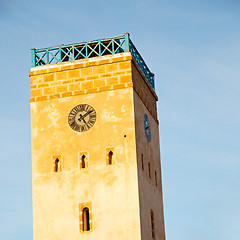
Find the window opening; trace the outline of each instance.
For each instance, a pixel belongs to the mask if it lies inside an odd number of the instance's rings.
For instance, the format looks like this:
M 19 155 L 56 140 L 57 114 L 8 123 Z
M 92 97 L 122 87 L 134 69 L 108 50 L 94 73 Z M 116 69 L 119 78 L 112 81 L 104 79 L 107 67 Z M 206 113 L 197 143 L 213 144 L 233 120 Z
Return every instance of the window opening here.
M 89 209 L 86 207 L 85 207 L 82 212 L 83 229 L 83 231 L 90 231 L 90 224 L 89 213 Z
M 111 151 L 109 151 L 108 156 L 108 165 L 112 165 L 113 161 L 112 159 L 113 157 L 113 152 Z
M 141 152 L 141 159 L 142 169 L 144 172 L 144 163 L 143 154 Z
M 152 238 L 155 239 L 155 228 L 154 217 L 154 213 L 152 209 L 151 212 L 151 224 L 152 234 Z
M 157 172 L 155 170 L 155 184 L 157 187 Z
M 55 160 L 55 164 L 54 168 L 55 172 L 60 172 L 60 162 L 59 158 L 56 158 Z
M 148 169 L 149 177 L 151 180 L 151 166 L 149 161 L 148 165 Z
M 86 156 L 83 154 L 81 158 L 81 168 L 85 168 L 86 167 L 86 163 L 85 162 Z

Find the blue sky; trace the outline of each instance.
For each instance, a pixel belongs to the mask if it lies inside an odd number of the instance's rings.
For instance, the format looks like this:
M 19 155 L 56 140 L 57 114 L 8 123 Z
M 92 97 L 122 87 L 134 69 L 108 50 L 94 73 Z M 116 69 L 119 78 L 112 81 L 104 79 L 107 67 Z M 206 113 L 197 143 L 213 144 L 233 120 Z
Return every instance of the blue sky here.
M 236 0 L 168 0 L 164 0 L 80 1 L 22 1 L 0 1 L 0 79 L 1 83 L 0 142 L 1 149 L 0 154 L 1 165 L 0 172 L 0 227 L 1 239 L 7 240 L 32 239 L 31 167 L 30 122 L 30 109 L 29 105 L 30 85 L 28 74 L 31 66 L 30 47 L 40 48 L 116 36 L 129 32 L 133 41 L 150 68 L 155 73 L 156 83 L 156 91 L 159 97 L 158 112 L 160 123 L 160 130 L 166 235 L 168 240 L 240 240 L 240 127 L 239 96 L 240 81 L 240 2 Z

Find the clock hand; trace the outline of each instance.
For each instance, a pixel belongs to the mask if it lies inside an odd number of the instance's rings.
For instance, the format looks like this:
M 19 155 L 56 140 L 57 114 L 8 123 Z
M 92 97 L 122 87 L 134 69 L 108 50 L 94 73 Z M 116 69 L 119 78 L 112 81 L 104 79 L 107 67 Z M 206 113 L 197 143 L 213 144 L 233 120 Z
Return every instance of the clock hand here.
M 91 113 L 92 112 L 94 111 L 92 110 L 90 110 L 90 111 L 83 115 L 83 117 L 85 117 Z
M 80 122 L 82 119 L 85 124 L 86 122 L 83 117 L 85 117 L 81 115 L 83 114 L 80 114 L 80 118 L 78 119 Z
M 92 110 L 90 110 L 90 111 L 86 113 L 83 115 L 80 114 L 80 118 L 78 119 L 79 121 L 83 119 L 92 112 L 94 111 Z

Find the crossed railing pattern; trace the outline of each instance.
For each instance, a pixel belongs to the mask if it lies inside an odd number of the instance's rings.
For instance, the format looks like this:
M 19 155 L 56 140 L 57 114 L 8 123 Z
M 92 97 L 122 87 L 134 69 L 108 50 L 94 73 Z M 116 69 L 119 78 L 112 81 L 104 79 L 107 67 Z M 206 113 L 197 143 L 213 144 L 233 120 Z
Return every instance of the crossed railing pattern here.
M 145 62 L 136 48 L 130 39 L 129 40 L 129 48 L 132 55 L 135 60 L 145 76 L 149 82 L 150 84 L 153 88 L 153 89 L 155 88 L 154 81 L 154 74 L 151 72 L 150 71 Z
M 71 62 L 75 60 L 79 60 L 102 56 L 125 52 L 130 52 L 145 76 L 153 88 L 154 90 L 154 75 L 155 74 L 151 73 L 143 59 L 130 39 L 127 32 L 125 35 L 117 37 L 86 42 L 82 43 L 78 43 L 67 45 L 62 45 L 60 46 L 41 49 L 31 49 L 32 55 L 32 67 L 50 64 L 55 64 L 61 62 Z

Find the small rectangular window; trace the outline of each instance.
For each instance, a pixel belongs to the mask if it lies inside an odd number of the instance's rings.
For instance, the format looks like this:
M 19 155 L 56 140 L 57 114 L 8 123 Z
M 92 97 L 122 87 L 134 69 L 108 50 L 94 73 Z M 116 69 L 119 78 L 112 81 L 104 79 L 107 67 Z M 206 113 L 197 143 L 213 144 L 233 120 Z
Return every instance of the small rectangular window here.
M 151 166 L 149 161 L 148 163 L 148 169 L 149 177 L 151 180 Z
M 141 152 L 141 161 L 142 169 L 144 172 L 144 163 L 143 154 Z
M 61 172 L 62 170 L 62 159 L 61 155 L 54 155 L 56 156 L 52 156 L 53 162 L 53 172 Z
M 155 239 L 155 225 L 154 218 L 154 214 L 153 210 L 150 210 L 151 214 L 151 226 L 152 234 L 152 238 Z
M 88 153 L 86 152 L 79 152 L 78 154 L 79 158 L 78 156 L 79 162 L 79 167 L 80 169 L 84 169 L 88 167 Z
M 107 148 L 106 151 L 106 164 L 107 166 L 110 165 L 114 164 L 114 149 L 112 148 Z
M 157 187 L 157 172 L 155 170 L 155 184 Z

